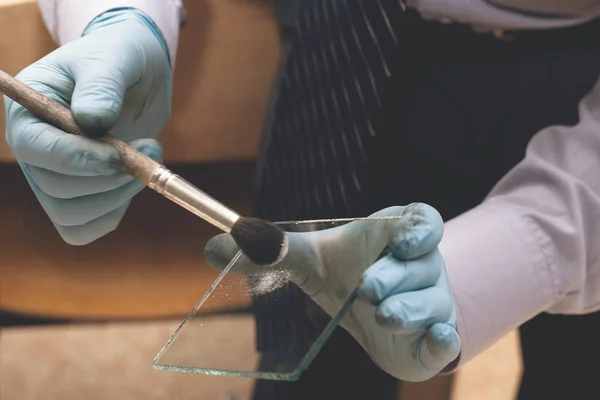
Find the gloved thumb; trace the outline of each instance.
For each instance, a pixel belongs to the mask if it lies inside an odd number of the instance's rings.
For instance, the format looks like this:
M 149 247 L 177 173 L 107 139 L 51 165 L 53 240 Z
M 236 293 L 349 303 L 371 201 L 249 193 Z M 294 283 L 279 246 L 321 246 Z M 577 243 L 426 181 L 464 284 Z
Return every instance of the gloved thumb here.
M 235 257 L 240 250 L 237 244 L 231 235 L 224 233 L 211 238 L 207 243 L 205 247 L 205 257 L 207 262 L 214 268 L 221 271 L 227 267 Z M 253 263 L 246 257 L 242 255 L 236 261 L 230 272 L 248 275 L 254 275 L 263 274 L 267 271 L 270 271 L 277 268 L 273 266 L 269 267 L 264 266 Z
M 136 65 L 121 65 L 113 62 L 96 61 L 88 63 L 83 62 L 73 69 L 75 85 L 71 101 L 71 109 L 76 120 L 89 134 L 96 137 L 106 134 L 116 123 L 123 105 L 126 89 L 134 84 L 139 76 Z M 123 56 L 124 60 L 129 58 Z
M 230 234 L 223 233 L 213 237 L 209 240 L 205 246 L 205 257 L 207 262 L 214 268 L 221 271 L 225 269 L 239 251 L 240 249 Z M 246 267 L 251 269 L 251 266 Z
M 426 335 L 424 335 L 419 343 L 418 355 L 421 363 L 427 370 L 440 371 L 455 360 L 459 355 L 461 347 L 461 340 L 455 328 L 448 324 L 442 323 L 436 323 L 430 327 Z
M 442 238 L 444 230 L 444 225 L 442 217 L 435 208 L 423 203 L 413 203 L 404 207 L 390 207 L 379 211 L 370 217 L 384 217 L 397 216 L 401 217 L 397 222 L 393 220 L 385 227 L 389 234 L 388 242 L 388 246 L 396 259 L 403 260 L 410 260 L 418 258 L 434 250 L 438 245 Z
M 240 250 L 233 238 L 230 234 L 220 234 L 210 239 L 205 246 L 205 257 L 207 262 L 215 269 L 222 271 L 233 261 Z M 278 268 L 275 267 L 268 267 L 256 264 L 252 262 L 242 254 L 235 262 L 230 272 L 245 275 L 260 275 Z
M 289 249 L 287 254 L 283 260 L 274 266 L 264 266 L 253 263 L 243 254 L 238 258 L 230 271 L 233 273 L 248 275 L 263 275 L 277 270 L 281 271 L 285 270 L 287 278 L 294 283 L 306 282 L 306 274 L 311 272 L 308 271 L 317 264 L 318 256 L 318 246 L 314 241 L 315 237 L 312 232 L 299 233 L 295 232 L 286 232 L 289 242 Z M 205 259 L 212 267 L 218 270 L 224 270 L 236 256 L 240 250 L 233 238 L 230 234 L 220 234 L 210 239 L 205 246 Z

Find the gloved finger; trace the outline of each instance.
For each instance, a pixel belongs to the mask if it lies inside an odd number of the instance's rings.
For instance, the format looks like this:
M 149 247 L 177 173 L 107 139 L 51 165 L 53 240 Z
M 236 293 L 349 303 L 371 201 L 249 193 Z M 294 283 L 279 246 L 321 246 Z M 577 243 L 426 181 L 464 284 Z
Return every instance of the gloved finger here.
M 134 180 L 134 178 L 123 172 L 117 172 L 112 175 L 104 175 L 88 177 L 64 175 L 59 173 L 30 165 L 28 169 L 32 179 L 36 182 L 37 186 L 47 195 L 58 199 L 73 199 L 73 198 L 106 192 L 117 189 Z M 131 142 L 130 145 L 158 162 L 162 162 L 162 147 L 158 141 L 151 139 L 140 139 Z
M 404 208 L 402 215 L 404 222 L 398 229 L 392 232 L 388 245 L 395 257 L 401 260 L 408 260 L 420 257 L 434 250 L 438 245 L 442 238 L 444 230 L 444 225 L 443 220 L 438 211 L 431 206 L 421 203 L 414 203 Z
M 426 335 L 423 336 L 419 342 L 417 349 L 417 355 L 424 368 L 430 370 L 439 371 L 443 369 L 458 357 L 461 349 L 461 340 L 455 328 L 447 324 L 442 323 L 438 323 L 431 326 Z
M 310 233 L 300 233 L 286 232 L 289 245 L 287 254 L 282 261 L 273 266 L 264 266 L 255 264 L 242 254 L 233 267 L 230 272 L 248 275 L 262 275 L 276 271 L 286 270 L 285 276 L 291 281 L 298 284 L 303 283 L 306 279 L 306 274 L 311 272 L 308 270 L 317 263 L 317 259 L 314 245 L 310 241 L 311 236 Z M 208 263 L 214 268 L 220 270 L 224 270 L 240 250 L 233 238 L 230 234 L 220 234 L 210 239 L 205 246 L 205 257 Z
M 68 134 L 40 120 L 27 110 L 19 110 L 10 113 L 7 122 L 7 140 L 17 159 L 21 162 L 65 175 L 82 176 L 113 175 L 120 164 L 120 154 L 115 148 L 108 144 L 82 136 Z M 9 107 L 14 107 L 14 102 Z
M 49 61 L 63 51 L 59 48 L 43 58 L 27 67 L 17 74 L 15 78 L 62 105 L 68 108 L 75 83 L 68 75 L 65 71 L 61 69 L 56 61 Z M 20 105 L 10 100 L 5 102 L 7 109 L 22 108 Z
M 24 166 L 23 169 L 25 175 L 38 200 L 54 224 L 65 226 L 76 226 L 83 225 L 100 217 L 120 207 L 128 202 L 138 193 L 144 189 L 145 185 L 137 180 L 132 181 L 117 189 L 107 192 L 70 199 L 60 199 L 49 196 L 42 191 L 32 179 Z
M 227 233 L 222 233 L 210 239 L 205 246 L 205 257 L 208 263 L 214 268 L 221 271 L 227 267 L 238 253 L 241 250 L 231 235 Z M 230 272 L 247 275 L 258 275 L 265 274 L 266 271 L 271 271 L 277 269 L 273 266 L 269 267 L 256 264 L 243 255 L 235 263 Z
M 71 109 L 76 120 L 86 131 L 99 136 L 109 131 L 116 123 L 123 105 L 126 90 L 140 80 L 143 72 L 143 53 L 129 50 L 130 54 L 126 57 L 95 57 L 89 62 L 85 60 L 74 60 L 65 64 L 65 68 L 75 81 L 75 86 L 71 100 Z M 116 51 L 114 40 L 108 43 L 96 42 L 94 51 L 101 55 L 103 51 Z M 102 48 L 106 44 L 106 49 Z
M 22 106 L 5 97 L 7 121 L 7 128 L 6 139 L 18 160 L 34 166 L 64 174 L 82 176 L 109 175 L 114 173 L 119 161 L 119 153 L 111 146 L 88 138 L 70 135 L 44 122 Z M 67 73 L 58 68 L 48 68 L 45 61 L 57 56 L 60 52 L 56 51 L 34 64 L 24 69 L 16 78 L 46 96 L 56 101 L 64 106 L 68 106 L 74 86 L 73 80 L 69 78 Z M 56 61 L 51 65 L 60 65 Z
M 221 271 L 225 269 L 231 261 L 240 250 L 237 244 L 231 235 L 227 233 L 223 233 L 215 236 L 210 239 L 205 246 L 205 260 L 214 268 Z M 235 271 L 244 274 L 250 274 L 260 269 L 258 265 L 252 263 L 247 259 L 237 261 Z
M 85 177 L 65 175 L 34 166 L 28 165 L 28 169 L 32 179 L 35 181 L 40 190 L 51 197 L 59 199 L 68 199 L 100 193 L 113 190 L 133 181 L 133 178 L 123 172 L 116 172 L 114 175 Z
M 117 229 L 127 210 L 130 204 L 130 200 L 116 209 L 85 224 L 74 226 L 65 226 L 54 224 L 55 227 L 64 241 L 69 244 L 79 246 L 86 245 L 100 238 Z
M 382 327 L 396 332 L 409 333 L 421 330 L 427 330 L 432 324 L 447 322 L 451 317 L 453 310 L 453 305 L 452 300 L 446 292 L 438 287 L 431 287 L 417 291 L 404 293 L 391 296 L 382 301 L 376 310 L 375 317 L 377 323 Z
M 434 285 L 437 281 L 443 269 L 443 262 L 439 251 L 435 250 L 415 260 L 401 261 L 397 259 L 393 256 L 389 255 L 377 261 L 364 272 L 362 279 L 358 287 L 358 295 L 360 299 L 376 305 L 392 295 L 420 290 Z
M 144 184 L 136 180 L 130 182 L 114 190 L 102 193 L 68 199 L 59 199 L 48 195 L 41 190 L 30 174 L 26 164 L 20 163 L 22 169 L 28 181 L 38 200 L 52 221 L 56 224 L 64 226 L 73 226 L 82 225 L 87 223 L 118 208 L 127 202 L 144 188 Z M 141 150 L 148 151 L 149 156 L 159 158 L 160 155 L 154 154 L 142 146 Z M 154 145 L 151 149 L 157 149 Z

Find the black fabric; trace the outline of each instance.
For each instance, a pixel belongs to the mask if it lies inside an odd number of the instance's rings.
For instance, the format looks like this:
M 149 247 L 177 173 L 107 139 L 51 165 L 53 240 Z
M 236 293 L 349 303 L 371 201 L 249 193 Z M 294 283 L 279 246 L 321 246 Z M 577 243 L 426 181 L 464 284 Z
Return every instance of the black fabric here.
M 501 40 L 489 35 L 474 35 L 466 26 L 447 27 L 437 23 L 425 23 L 417 21 L 406 25 L 405 37 L 419 38 L 400 48 L 394 75 L 390 82 L 382 119 L 373 147 L 368 181 L 373 210 L 395 204 L 404 204 L 415 201 L 428 203 L 437 208 L 445 219 L 452 218 L 480 203 L 496 182 L 524 157 L 526 145 L 537 131 L 544 127 L 555 124 L 571 125 L 578 121 L 578 101 L 591 89 L 600 71 L 600 45 L 595 43 L 599 23 L 572 30 L 513 35 L 513 40 Z
M 387 82 L 386 64 L 395 57 L 397 36 L 394 31 L 403 15 L 399 0 L 303 0 L 300 6 L 298 31 L 293 37 L 293 48 L 282 77 L 278 104 L 270 135 L 265 141 L 268 145 L 260 161 L 256 205 L 256 216 L 271 220 L 287 220 L 349 217 L 363 215 L 364 203 L 362 186 L 365 180 L 369 144 L 372 139 L 373 125 L 379 110 L 379 91 Z M 256 399 L 301 399 L 362 398 L 381 397 L 367 385 L 345 385 L 348 379 L 367 376 L 379 382 L 385 396 L 394 396 L 395 388 L 392 377 L 378 375 L 378 370 L 345 331 L 339 329 L 315 362 L 320 368 L 311 368 L 303 374 L 300 383 L 294 384 L 262 381 L 257 384 Z M 257 322 L 257 347 L 263 352 L 262 367 L 272 367 L 285 354 L 295 361 L 305 353 L 310 338 L 323 331 L 327 318 L 323 318 L 323 312 L 296 286 L 290 285 L 262 296 L 253 297 L 253 308 Z M 339 365 L 355 365 L 349 369 Z
M 274 219 L 303 219 L 323 217 L 363 216 L 389 205 L 402 205 L 417 201 L 428 203 L 437 208 L 447 220 L 477 205 L 498 180 L 523 158 L 527 143 L 538 130 L 548 125 L 577 123 L 577 103 L 594 84 L 600 69 L 600 45 L 596 43 L 600 29 L 597 22 L 573 29 L 533 33 L 514 33 L 514 39 L 508 42 L 489 35 L 475 35 L 468 28 L 421 21 L 412 11 L 399 17 L 397 30 L 399 41 L 392 75 L 381 94 L 383 108 L 373 114 L 373 127 L 376 133 L 368 143 L 368 161 L 360 172 L 362 189 L 355 194 L 351 211 L 340 201 L 337 208 L 307 210 L 294 201 L 294 196 L 304 196 L 303 190 L 312 190 L 309 179 L 303 189 L 294 188 L 289 180 L 306 178 L 308 161 L 293 157 L 308 139 L 284 135 L 275 130 L 273 140 L 263 159 L 265 173 L 279 174 L 279 179 L 262 179 L 258 192 L 257 215 Z M 521 328 L 525 359 L 525 372 L 520 400 L 557 398 L 552 396 L 573 383 L 592 389 L 594 381 L 580 378 L 583 364 L 575 364 L 576 354 L 600 355 L 600 341 L 576 340 L 597 330 L 600 314 L 569 318 L 571 324 L 561 317 L 543 314 Z M 397 381 L 377 368 L 356 343 L 340 328 L 298 382 L 289 383 L 258 381 L 254 399 L 397 399 Z M 266 328 L 284 314 L 287 326 L 304 326 L 311 313 L 319 313 L 293 285 L 255 303 L 255 312 Z M 316 131 L 309 137 L 315 147 L 327 136 Z M 333 171 L 317 168 L 310 171 L 316 176 L 333 176 Z M 277 347 L 266 340 L 259 344 L 264 352 L 274 351 Z M 336 141 L 326 151 L 333 152 L 343 144 Z M 317 189 L 323 197 L 327 187 L 321 185 Z M 281 107 L 277 113 L 292 112 Z M 547 380 L 549 369 L 555 379 Z

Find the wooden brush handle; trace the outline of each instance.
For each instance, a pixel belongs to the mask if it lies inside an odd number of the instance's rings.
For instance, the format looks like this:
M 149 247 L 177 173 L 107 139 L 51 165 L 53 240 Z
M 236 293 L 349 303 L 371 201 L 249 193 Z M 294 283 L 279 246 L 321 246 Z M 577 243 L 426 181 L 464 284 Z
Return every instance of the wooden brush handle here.
M 0 69 L 0 92 L 27 109 L 39 118 L 52 125 L 68 133 L 87 136 L 84 131 L 75 120 L 71 110 L 42 94 Z M 122 159 L 121 169 L 128 174 L 146 185 L 148 185 L 153 174 L 161 165 L 146 155 L 133 148 L 124 142 L 110 135 L 105 135 L 98 139 L 113 146 L 119 151 Z

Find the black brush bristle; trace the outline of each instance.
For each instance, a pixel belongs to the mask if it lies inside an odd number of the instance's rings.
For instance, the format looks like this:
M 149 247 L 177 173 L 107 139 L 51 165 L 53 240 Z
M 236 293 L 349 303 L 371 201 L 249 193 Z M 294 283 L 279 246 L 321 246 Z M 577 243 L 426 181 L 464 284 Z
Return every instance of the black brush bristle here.
M 241 217 L 232 227 L 231 234 L 240 248 L 249 259 L 256 264 L 261 265 L 272 265 L 280 261 L 285 255 L 287 251 L 287 238 L 284 232 L 281 228 L 274 224 L 264 220 L 256 218 L 249 218 Z

